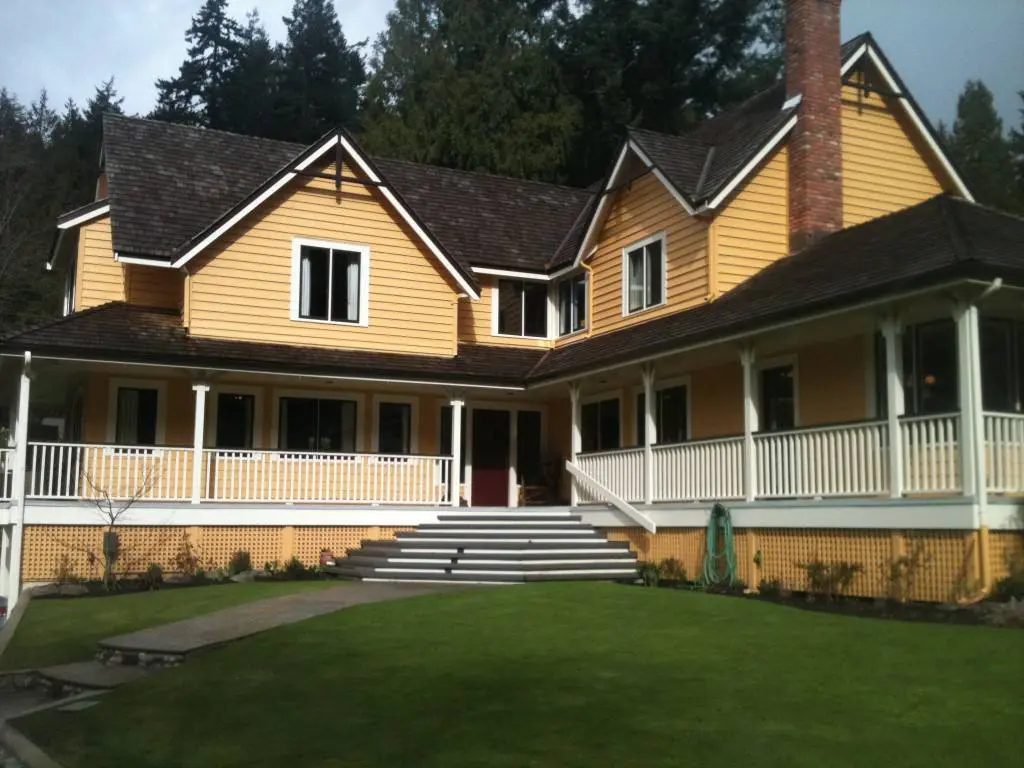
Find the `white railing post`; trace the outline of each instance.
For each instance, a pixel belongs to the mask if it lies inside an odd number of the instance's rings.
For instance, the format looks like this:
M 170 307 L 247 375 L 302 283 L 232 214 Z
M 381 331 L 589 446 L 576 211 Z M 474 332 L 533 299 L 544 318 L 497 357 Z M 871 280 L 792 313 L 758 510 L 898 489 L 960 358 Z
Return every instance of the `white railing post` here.
M 454 398 L 451 400 L 452 460 L 449 471 L 449 502 L 451 506 L 456 507 L 460 506 L 462 454 L 461 436 L 464 399 Z
M 14 466 L 12 496 L 12 525 L 9 532 L 6 561 L 3 565 L 7 592 L 7 616 L 11 615 L 18 601 L 21 586 L 22 554 L 25 515 L 28 447 L 28 431 L 32 372 L 31 367 L 31 353 L 26 351 L 20 378 L 17 411 L 14 433 Z
M 570 462 L 575 464 L 582 447 L 580 385 L 574 382 L 569 385 L 571 412 L 571 433 Z M 575 478 L 570 477 L 571 506 L 576 506 L 579 502 L 579 493 Z
M 953 310 L 957 329 L 959 402 L 960 408 L 960 461 L 963 495 L 975 497 L 978 513 L 977 525 L 984 524 L 987 495 L 984 454 L 985 450 L 980 367 L 979 315 L 977 306 L 969 303 L 958 303 Z
M 743 381 L 743 426 L 744 430 L 743 467 L 743 487 L 745 500 L 749 502 L 754 501 L 757 493 L 756 482 L 756 448 L 753 434 L 759 430 L 759 417 L 756 398 L 757 397 L 755 357 L 755 350 L 751 344 L 742 348 L 740 352 Z
M 205 429 L 206 396 L 210 388 L 209 384 L 197 383 L 192 386 L 195 394 L 194 435 L 193 449 L 192 472 L 191 504 L 200 504 L 202 489 L 203 449 Z
M 655 396 L 654 387 L 655 373 L 653 365 L 648 364 L 643 367 L 642 376 L 645 404 L 645 411 L 643 415 L 645 427 L 644 434 L 644 467 L 643 482 L 644 486 L 643 495 L 645 504 L 649 505 L 653 504 L 654 496 L 654 471 L 653 446 L 657 441 L 657 428 L 655 416 Z
M 902 377 L 903 366 L 901 337 L 902 331 L 901 322 L 894 316 L 884 318 L 881 328 L 885 343 L 886 366 L 887 428 L 889 448 L 889 489 L 891 498 L 902 498 L 904 488 L 903 469 L 904 465 L 902 436 L 899 418 L 905 413 L 904 391 Z

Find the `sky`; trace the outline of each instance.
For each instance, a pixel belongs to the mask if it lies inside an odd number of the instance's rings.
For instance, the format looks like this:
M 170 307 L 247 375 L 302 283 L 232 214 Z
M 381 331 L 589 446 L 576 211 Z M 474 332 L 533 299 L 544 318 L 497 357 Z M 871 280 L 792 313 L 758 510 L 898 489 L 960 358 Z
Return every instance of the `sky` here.
M 113 76 L 127 113 L 147 113 L 155 103 L 154 79 L 174 75 L 185 54 L 184 32 L 202 0 L 0 0 L 0 84 L 28 103 L 45 87 L 54 106 L 72 97 L 82 105 L 101 82 Z M 844 0 L 842 7 L 843 40 L 870 29 L 931 120 L 951 122 L 955 114 L 956 98 L 968 78 L 981 78 L 995 94 L 997 108 L 1007 127 L 1020 125 L 1022 101 L 1017 94 L 1024 86 L 1024 0 Z M 386 13 L 395 6 L 393 0 L 334 0 L 348 41 L 373 40 L 385 25 Z M 230 0 L 230 11 L 241 20 L 249 9 L 257 6 L 272 39 L 281 40 L 285 32 L 281 18 L 288 13 L 294 0 Z

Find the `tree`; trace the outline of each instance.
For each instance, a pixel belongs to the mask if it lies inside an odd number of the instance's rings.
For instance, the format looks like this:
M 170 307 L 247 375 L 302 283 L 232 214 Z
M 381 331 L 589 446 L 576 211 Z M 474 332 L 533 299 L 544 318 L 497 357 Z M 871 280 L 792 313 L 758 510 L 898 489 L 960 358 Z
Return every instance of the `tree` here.
M 565 0 L 399 0 L 376 44 L 373 75 L 367 90 L 365 143 L 374 151 L 421 162 L 549 180 L 562 180 L 570 141 L 580 127 L 578 102 L 567 90 L 557 63 L 559 37 L 568 14 Z
M 281 115 L 292 140 L 309 143 L 338 125 L 354 129 L 358 123 L 362 87 L 366 79 L 366 72 L 359 45 L 350 46 L 346 40 L 331 0 L 295 0 L 291 16 L 284 18 L 288 38 L 282 50 L 281 97 Z
M 1017 192 L 1012 151 L 1003 131 L 1003 124 L 995 109 L 992 92 L 979 80 L 968 80 L 958 100 L 956 118 L 951 131 L 940 125 L 939 133 L 948 150 L 951 160 L 978 201 L 1003 210 L 1019 209 L 1020 200 Z
M 1014 155 L 1015 163 L 1016 187 L 1019 205 L 1019 209 L 1024 209 L 1024 106 L 1019 110 L 1021 122 L 1019 129 L 1012 130 L 1010 134 L 1010 148 Z M 1023 103 L 1024 101 L 1024 90 L 1017 92 Z
M 240 33 L 235 67 L 228 73 L 224 83 L 223 101 L 224 109 L 228 117 L 225 128 L 239 133 L 276 138 L 290 138 L 286 126 L 282 125 L 279 112 L 280 92 L 280 73 L 279 52 L 271 42 L 261 21 L 258 11 L 254 10 L 247 15 L 247 21 Z

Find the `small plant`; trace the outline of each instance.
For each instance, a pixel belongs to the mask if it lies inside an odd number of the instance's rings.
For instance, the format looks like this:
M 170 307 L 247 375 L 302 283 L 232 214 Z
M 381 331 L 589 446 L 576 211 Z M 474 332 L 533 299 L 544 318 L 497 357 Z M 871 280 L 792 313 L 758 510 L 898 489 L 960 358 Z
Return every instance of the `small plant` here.
M 659 568 L 656 564 L 648 562 L 642 562 L 637 564 L 637 574 L 645 586 L 650 587 L 658 587 L 660 580 L 660 572 Z
M 782 581 L 776 578 L 769 580 L 761 580 L 758 592 L 763 596 L 774 599 L 781 597 L 785 589 Z
M 177 551 L 171 561 L 174 570 L 187 577 L 199 578 L 202 570 L 200 567 L 200 558 L 197 550 L 192 544 L 188 533 L 186 531 L 183 535 Z
M 252 570 L 252 563 L 250 553 L 245 550 L 237 550 L 231 557 L 228 566 L 228 575 L 232 576 Z
M 272 576 L 276 574 L 280 571 L 280 561 L 276 560 L 266 562 L 264 565 L 264 570 L 267 574 Z
M 888 570 L 886 574 L 889 596 L 893 600 L 902 603 L 908 602 L 913 592 L 920 570 L 930 562 L 930 556 L 925 552 L 924 543 L 919 541 L 912 546 L 910 554 L 896 558 L 889 563 Z
M 996 583 L 992 595 L 993 599 L 1003 602 L 1013 600 L 1024 601 L 1024 562 L 1017 561 L 1011 565 L 1011 573 Z
M 145 589 L 150 590 L 158 589 L 163 582 L 163 569 L 161 565 L 151 562 L 143 573 L 138 577 L 141 584 Z
M 203 583 L 208 581 L 207 574 L 206 570 L 201 567 L 197 567 L 192 575 L 193 580 L 197 583 Z
M 686 570 L 681 561 L 675 558 L 666 558 L 661 561 L 658 567 L 659 575 L 659 579 L 667 582 L 671 582 L 679 584 L 687 581 L 687 575 Z
M 70 555 L 66 553 L 59 557 L 54 572 L 54 579 L 57 584 L 65 584 L 74 582 L 78 580 L 75 575 L 73 566 Z
M 306 575 L 307 570 L 304 564 L 295 555 L 284 564 L 283 572 L 286 576 L 293 579 L 301 579 Z
M 822 597 L 827 601 L 832 601 L 844 594 L 848 590 L 857 574 L 863 571 L 863 564 L 846 562 L 826 563 L 820 560 L 810 562 L 796 565 L 808 574 L 809 589 L 811 593 Z

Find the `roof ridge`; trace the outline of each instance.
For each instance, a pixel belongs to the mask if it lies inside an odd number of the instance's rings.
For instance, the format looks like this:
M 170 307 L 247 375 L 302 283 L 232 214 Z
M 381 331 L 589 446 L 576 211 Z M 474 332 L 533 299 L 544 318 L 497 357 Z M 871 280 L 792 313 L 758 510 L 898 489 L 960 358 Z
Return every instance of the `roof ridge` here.
M 396 163 L 434 169 L 449 172 L 456 174 L 473 176 L 511 181 L 553 188 L 565 189 L 570 191 L 588 193 L 587 188 L 575 186 L 500 174 L 496 174 L 483 171 L 472 171 L 434 164 L 378 155 L 370 155 L 371 160 L 378 162 Z
M 268 138 L 254 134 L 246 134 L 237 132 L 163 120 L 135 115 L 127 115 L 111 112 L 107 112 L 103 114 L 103 120 L 112 119 L 122 120 L 128 122 L 138 122 L 161 126 L 167 128 L 193 132 L 200 132 L 206 134 L 215 134 L 252 141 L 267 142 L 283 146 L 307 148 L 311 145 L 299 142 Z
M 938 200 L 939 215 L 950 237 L 956 261 L 967 261 L 974 259 L 973 248 L 968 235 L 953 204 L 953 200 L 947 195 L 943 193 L 932 199 Z

